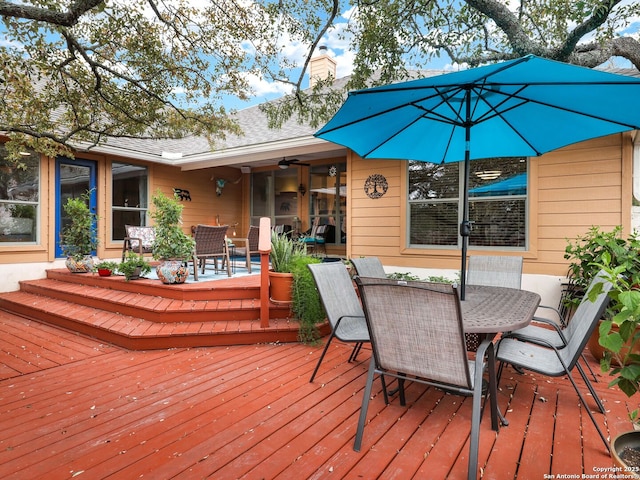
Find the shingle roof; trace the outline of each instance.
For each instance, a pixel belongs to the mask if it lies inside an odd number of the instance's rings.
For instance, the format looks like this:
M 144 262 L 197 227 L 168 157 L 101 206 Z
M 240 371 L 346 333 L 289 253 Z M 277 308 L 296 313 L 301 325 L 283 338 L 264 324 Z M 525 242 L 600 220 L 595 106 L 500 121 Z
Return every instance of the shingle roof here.
M 260 106 L 256 105 L 245 109 L 239 110 L 233 114 L 242 130 L 242 135 L 229 134 L 225 139 L 216 141 L 213 150 L 206 138 L 197 136 L 190 136 L 180 139 L 151 140 L 145 139 L 110 138 L 102 145 L 95 147 L 94 151 L 108 151 L 135 158 L 139 158 L 162 163 L 168 163 L 184 161 L 192 157 L 197 157 L 197 161 L 207 162 L 207 156 L 215 156 L 219 158 L 228 152 L 231 157 L 234 151 L 243 148 L 251 147 L 258 149 L 267 145 L 290 140 L 307 138 L 311 141 L 316 130 L 307 124 L 299 123 L 296 118 L 292 118 L 287 121 L 278 129 L 269 128 L 266 114 L 261 111 Z M 640 70 L 628 68 L 605 68 L 608 72 L 636 77 L 640 77 Z M 344 77 L 334 82 L 334 88 L 343 88 L 350 77 Z M 429 70 L 421 72 L 421 76 L 431 76 L 446 73 L 442 71 Z

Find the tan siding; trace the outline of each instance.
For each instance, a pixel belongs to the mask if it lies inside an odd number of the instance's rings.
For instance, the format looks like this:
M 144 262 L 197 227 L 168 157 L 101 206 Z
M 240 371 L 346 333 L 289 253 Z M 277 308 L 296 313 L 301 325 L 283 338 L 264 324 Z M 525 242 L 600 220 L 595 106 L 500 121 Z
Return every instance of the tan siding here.
M 242 182 L 232 183 L 240 179 L 241 175 L 240 170 L 233 168 L 220 168 L 188 171 L 182 172 L 177 167 L 155 166 L 153 178 L 153 194 L 158 188 L 168 195 L 173 195 L 173 188 L 189 189 L 191 201 L 183 201 L 183 230 L 189 234 L 192 225 L 203 224 L 213 225 L 217 223 L 224 225 L 238 224 L 237 229 L 238 235 L 243 235 L 249 226 L 241 225 L 242 217 Z M 220 197 L 215 194 L 215 180 L 219 178 L 227 180 Z

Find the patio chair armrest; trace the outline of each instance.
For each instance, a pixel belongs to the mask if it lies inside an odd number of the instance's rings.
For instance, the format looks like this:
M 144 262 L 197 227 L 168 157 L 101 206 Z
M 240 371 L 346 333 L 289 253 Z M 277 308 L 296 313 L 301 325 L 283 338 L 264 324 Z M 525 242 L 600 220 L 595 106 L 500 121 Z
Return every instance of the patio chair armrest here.
M 517 338 L 514 334 L 514 336 L 505 336 L 498 341 L 496 349 L 498 356 L 499 352 L 500 344 L 504 338 L 504 340 L 517 340 L 541 346 L 552 349 L 556 354 L 560 357 L 558 349 L 556 346 L 544 339 L 539 338 L 526 335 L 518 335 Z M 566 339 L 562 336 L 563 339 L 566 343 Z
M 344 318 L 350 318 L 365 319 L 365 316 L 363 315 L 344 315 L 339 317 L 336 323 L 336 328 Z
M 124 237 L 124 244 L 127 250 L 131 249 L 132 250 L 133 250 L 132 243 L 132 241 L 137 241 L 138 245 L 137 249 L 139 254 L 143 254 L 143 250 L 142 239 L 137 237 Z
M 537 308 L 550 310 L 554 312 L 558 318 L 559 321 L 562 326 L 565 327 L 567 326 L 566 320 L 564 317 L 557 308 L 551 306 L 545 305 L 539 305 Z M 539 321 L 539 319 L 535 317 L 533 319 Z
M 533 317 L 533 321 L 539 322 L 549 326 L 558 334 L 562 341 L 563 345 L 567 345 L 568 342 L 561 327 L 556 323 L 546 318 L 540 317 Z M 517 331 L 513 332 L 505 332 L 502 337 L 509 338 L 515 338 L 524 341 L 531 341 L 538 344 L 544 344 L 546 346 L 547 342 L 545 340 L 544 343 L 540 338 L 534 337 L 530 337 L 524 334 L 521 334 Z M 538 328 L 544 328 L 542 327 L 535 327 Z

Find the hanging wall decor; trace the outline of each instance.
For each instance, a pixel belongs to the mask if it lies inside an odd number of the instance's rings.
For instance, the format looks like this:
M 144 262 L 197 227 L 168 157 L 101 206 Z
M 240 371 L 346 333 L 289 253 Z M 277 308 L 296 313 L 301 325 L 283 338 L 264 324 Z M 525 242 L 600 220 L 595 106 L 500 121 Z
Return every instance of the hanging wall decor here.
M 382 197 L 387 191 L 388 187 L 388 183 L 386 179 L 383 175 L 379 174 L 371 174 L 365 181 L 364 186 L 364 190 L 366 194 L 369 198 L 376 199 Z
M 192 201 L 189 190 L 178 188 L 174 188 L 174 193 L 178 198 L 181 201 Z

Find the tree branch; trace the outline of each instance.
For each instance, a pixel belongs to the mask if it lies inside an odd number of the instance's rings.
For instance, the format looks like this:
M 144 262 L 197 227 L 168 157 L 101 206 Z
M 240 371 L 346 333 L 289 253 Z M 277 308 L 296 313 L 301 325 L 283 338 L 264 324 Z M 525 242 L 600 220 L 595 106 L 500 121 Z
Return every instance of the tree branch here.
M 56 11 L 46 8 L 35 7 L 4 1 L 0 1 L 0 16 L 5 17 L 11 17 L 29 19 L 61 26 L 71 27 L 76 24 L 79 18 L 88 11 L 103 3 L 105 0 L 76 0 L 70 4 L 68 9 L 64 12 Z

